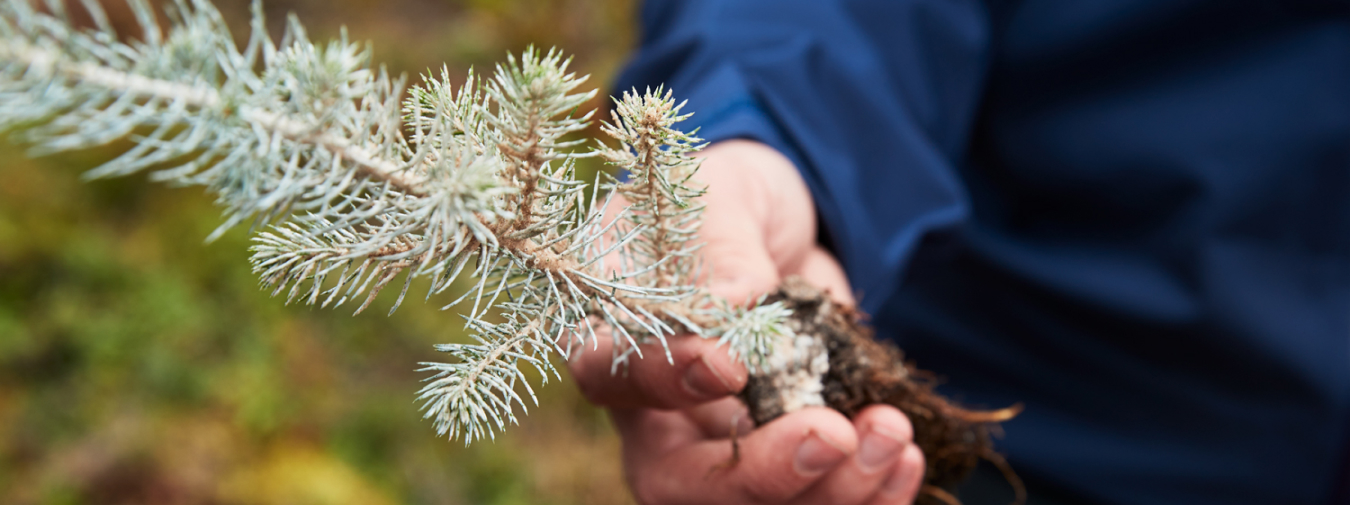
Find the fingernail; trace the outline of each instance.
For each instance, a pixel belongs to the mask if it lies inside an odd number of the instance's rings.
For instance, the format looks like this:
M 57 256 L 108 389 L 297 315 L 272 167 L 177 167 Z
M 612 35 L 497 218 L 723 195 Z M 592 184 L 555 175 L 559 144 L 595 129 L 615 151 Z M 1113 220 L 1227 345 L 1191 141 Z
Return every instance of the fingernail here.
M 689 366 L 683 377 L 683 385 L 688 392 L 697 398 L 710 400 L 728 395 L 735 392 L 725 377 L 718 373 L 704 354 Z
M 823 438 L 815 432 L 811 432 L 798 448 L 795 457 L 795 469 L 801 475 L 807 477 L 813 477 L 821 474 L 837 466 L 847 455 L 842 449 Z
M 881 431 L 874 429 L 862 439 L 857 457 L 859 464 L 863 470 L 869 473 L 881 470 L 889 466 L 898 456 L 904 445 L 900 440 Z

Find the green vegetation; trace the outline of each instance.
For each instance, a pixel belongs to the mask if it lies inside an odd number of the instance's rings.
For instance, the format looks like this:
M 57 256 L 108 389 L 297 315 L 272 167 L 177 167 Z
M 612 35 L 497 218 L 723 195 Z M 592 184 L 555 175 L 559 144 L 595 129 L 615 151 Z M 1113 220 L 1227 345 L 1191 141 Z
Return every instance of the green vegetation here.
M 436 310 L 441 304 L 406 303 L 393 317 L 384 317 L 397 292 L 386 293 L 364 314 L 283 305 L 260 289 L 248 263 L 248 229 L 238 227 L 208 246 L 200 243 L 221 221 L 219 210 L 200 189 L 174 189 L 147 182 L 143 176 L 83 183 L 78 174 L 120 151 L 119 147 L 29 160 L 17 146 L 2 144 L 0 152 L 0 314 L 0 503 L 221 503 L 299 504 L 462 503 L 626 503 L 614 438 L 601 412 L 586 405 L 569 383 L 540 389 L 541 407 L 496 440 L 467 447 L 437 438 L 414 404 L 414 386 L 425 377 L 409 364 L 442 359 L 432 344 L 465 339 L 457 316 Z M 345 23 L 353 39 L 373 41 L 376 60 L 413 76 L 447 63 L 453 72 L 480 69 L 529 44 L 565 47 L 576 55 L 577 70 L 607 83 L 630 45 L 630 7 L 626 1 L 270 0 L 266 8 L 277 33 L 288 10 L 300 15 L 316 40 L 331 37 Z M 247 1 L 216 1 L 240 33 L 246 33 Z M 115 1 L 107 2 L 115 24 L 130 26 L 134 20 Z

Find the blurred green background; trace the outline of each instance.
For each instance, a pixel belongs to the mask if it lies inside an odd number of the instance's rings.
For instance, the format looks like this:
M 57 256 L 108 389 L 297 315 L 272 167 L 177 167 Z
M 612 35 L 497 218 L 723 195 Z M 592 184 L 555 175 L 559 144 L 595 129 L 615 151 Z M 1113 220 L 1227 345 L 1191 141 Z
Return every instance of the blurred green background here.
M 200 188 L 170 188 L 148 182 L 144 176 L 81 183 L 78 175 L 119 151 L 119 146 L 28 160 L 20 146 L 0 141 L 0 481 L 0 503 L 9 504 L 578 504 L 629 503 L 618 461 L 618 445 L 603 412 L 587 405 L 568 380 L 539 387 L 541 405 L 503 436 L 469 447 L 437 437 L 413 400 L 423 375 L 416 372 L 417 362 L 447 359 L 432 349 L 434 343 L 465 340 L 457 315 L 436 310 L 443 303 L 407 303 L 391 317 L 385 316 L 395 290 L 385 293 L 370 311 L 352 318 L 353 305 L 330 311 L 285 305 L 261 292 L 247 262 L 248 232 L 238 228 L 211 245 L 202 241 L 220 221 L 219 212 Z M 278 38 L 287 11 L 297 13 L 316 41 L 334 37 L 344 24 L 353 39 L 372 41 L 377 62 L 413 78 L 444 64 L 461 76 L 471 65 L 485 73 L 509 51 L 518 52 L 528 45 L 562 48 L 575 56 L 574 68 L 604 90 L 634 44 L 633 6 L 630 0 L 270 0 L 266 3 L 272 35 Z M 240 39 L 246 35 L 248 0 L 216 0 Z M 104 0 L 116 22 L 135 32 L 122 0 Z

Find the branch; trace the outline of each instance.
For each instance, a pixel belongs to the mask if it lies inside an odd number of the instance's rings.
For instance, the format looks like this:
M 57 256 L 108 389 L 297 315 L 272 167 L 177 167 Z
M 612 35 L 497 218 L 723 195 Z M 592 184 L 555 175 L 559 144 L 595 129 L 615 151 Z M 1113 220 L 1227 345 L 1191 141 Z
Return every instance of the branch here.
M 640 351 L 640 344 L 658 340 L 671 360 L 667 337 L 687 332 L 723 339 L 746 359 L 770 342 L 762 338 L 782 316 L 772 311 L 732 313 L 695 285 L 699 266 L 693 245 L 702 209 L 694 200 L 703 190 L 689 184 L 698 164 L 688 156 L 700 141 L 673 128 L 683 118 L 670 93 L 626 94 L 606 131 L 620 140 L 621 149 L 577 153 L 568 151 L 584 141 L 562 139 L 585 128 L 592 113 L 576 113 L 597 91 L 576 91 L 587 80 L 566 71 L 570 62 L 557 51 L 528 51 L 500 66 L 485 87 L 473 77 L 455 93 L 444 77 L 412 89 L 399 110 L 402 83 L 370 69 L 368 51 L 342 38 L 321 47 L 311 43 L 294 17 L 279 49 L 267 36 L 256 0 L 249 47 L 239 52 L 221 16 L 207 0 L 180 0 L 174 26 L 162 37 L 147 0 L 128 0 L 142 25 L 145 43 L 120 44 L 105 21 L 93 32 L 78 32 L 63 18 L 37 12 L 24 0 L 0 0 L 0 126 L 25 126 L 24 139 L 47 151 L 87 148 L 130 136 L 137 146 L 89 173 L 93 177 L 130 174 L 150 167 L 178 163 L 152 174 L 152 179 L 206 187 L 227 210 L 227 220 L 208 240 L 248 218 L 269 226 L 256 235 L 251 260 L 262 284 L 287 299 L 326 306 L 363 298 L 358 313 L 399 276 L 405 276 L 395 310 L 415 277 L 431 277 L 427 296 L 447 290 L 464 271 L 477 283 L 449 306 L 472 299 L 466 326 L 479 344 L 438 346 L 461 362 L 427 366 L 438 373 L 420 395 L 439 432 L 471 441 L 513 422 L 521 360 L 549 372 L 551 353 L 569 354 L 574 343 L 596 338 L 594 320 L 613 327 L 615 368 Z M 607 205 L 589 206 L 586 183 L 576 179 L 575 159 L 598 153 L 635 175 L 628 183 L 597 178 L 597 192 L 628 197 L 633 206 L 606 220 Z M 606 256 L 618 259 L 618 268 L 606 268 Z
M 225 111 L 218 91 L 211 87 L 168 81 L 116 70 L 92 63 L 64 61 L 61 54 L 10 41 L 0 41 L 0 59 L 24 64 L 41 75 L 56 75 L 129 95 L 175 102 L 191 107 L 221 111 L 228 115 L 231 111 Z M 235 110 L 243 121 L 261 126 L 267 131 L 298 142 L 313 144 L 357 165 L 362 176 L 390 184 L 404 194 L 423 197 L 420 178 L 410 175 L 408 166 L 378 157 L 372 150 L 361 146 L 354 146 L 346 139 L 324 133 L 315 133 L 318 129 L 313 125 L 300 122 L 275 112 L 244 105 Z

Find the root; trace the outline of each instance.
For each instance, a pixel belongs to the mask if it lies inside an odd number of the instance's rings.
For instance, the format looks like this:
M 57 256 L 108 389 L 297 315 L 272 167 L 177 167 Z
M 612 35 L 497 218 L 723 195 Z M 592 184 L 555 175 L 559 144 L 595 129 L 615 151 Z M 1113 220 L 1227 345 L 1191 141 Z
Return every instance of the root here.
M 851 418 L 867 406 L 880 403 L 896 406 L 909 418 L 914 428 L 914 440 L 924 454 L 927 466 L 919 503 L 960 504 L 953 491 L 983 459 L 996 466 L 1014 489 L 1019 504 L 1025 501 L 1025 486 L 1005 459 L 992 449 L 991 435 L 1002 433 L 997 424 L 1013 418 L 1022 411 L 1020 404 L 992 411 L 967 410 L 947 400 L 933 391 L 935 383 L 933 376 L 904 361 L 902 352 L 892 344 L 875 340 L 870 329 L 860 324 L 861 315 L 851 309 L 835 305 L 824 293 L 798 278 L 790 277 L 765 302 L 783 301 L 795 312 L 791 324 L 796 333 L 812 335 L 824 342 L 829 354 L 829 370 L 822 379 L 824 403 Z M 753 375 L 741 395 L 757 424 L 763 424 L 785 413 L 768 378 Z
M 738 429 L 737 428 L 741 417 L 738 415 L 732 417 L 730 424 L 730 440 L 732 452 L 728 459 L 717 464 L 711 467 L 705 476 L 705 480 L 714 474 L 726 470 L 732 469 L 740 462 L 740 453 Z
M 930 485 L 923 485 L 920 490 L 920 499 L 925 498 L 931 498 L 941 502 L 943 505 L 963 505 L 958 498 L 941 488 Z
M 981 456 L 987 461 L 994 465 L 1001 473 L 1005 479 L 1012 487 L 1014 491 L 1015 497 L 1014 505 L 1023 505 L 1027 499 L 1027 494 L 1025 486 L 1021 478 L 1015 472 L 1003 456 L 995 452 L 991 451 Z

